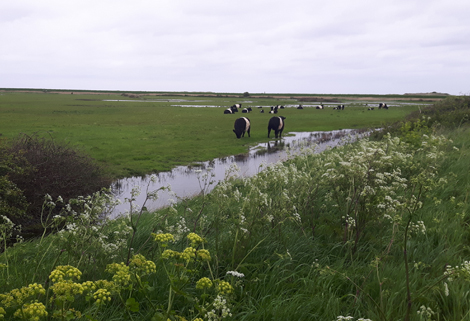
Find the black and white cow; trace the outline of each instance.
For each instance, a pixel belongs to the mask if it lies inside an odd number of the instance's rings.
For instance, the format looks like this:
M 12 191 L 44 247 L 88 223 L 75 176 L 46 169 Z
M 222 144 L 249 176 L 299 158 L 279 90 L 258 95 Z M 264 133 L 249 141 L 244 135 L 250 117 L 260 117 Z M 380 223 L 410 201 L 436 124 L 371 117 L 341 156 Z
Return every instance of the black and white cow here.
M 233 132 L 235 133 L 238 139 L 242 137 L 244 137 L 245 132 L 248 133 L 248 136 L 251 137 L 250 134 L 251 125 L 250 120 L 246 117 L 242 117 L 235 120 Z
M 233 113 L 231 109 L 232 108 L 228 108 L 224 110 L 224 114 L 232 114 Z
M 300 105 L 296 108 L 299 109 L 303 109 L 303 107 L 304 106 Z
M 264 113 L 264 110 L 262 109 L 261 108 L 260 113 Z
M 379 107 L 378 108 L 380 109 L 385 108 L 383 109 L 388 109 L 388 107 L 386 103 L 379 103 Z
M 248 113 L 252 111 L 252 108 L 250 107 L 248 108 L 243 108 L 242 113 Z
M 230 109 L 232 112 L 233 113 L 238 112 L 238 108 L 234 105 L 230 107 Z
M 324 109 L 324 108 L 323 104 L 316 106 L 316 109 Z
M 273 114 L 277 114 L 278 112 L 278 106 L 271 106 L 271 111 L 268 113 Z
M 274 130 L 275 134 L 275 138 L 281 138 L 282 132 L 284 128 L 285 122 L 286 117 L 282 116 L 278 116 L 280 117 L 273 117 L 269 120 L 268 127 L 268 137 L 269 139 L 271 130 Z
M 372 107 L 368 108 L 369 112 L 371 110 L 374 110 L 374 107 Z

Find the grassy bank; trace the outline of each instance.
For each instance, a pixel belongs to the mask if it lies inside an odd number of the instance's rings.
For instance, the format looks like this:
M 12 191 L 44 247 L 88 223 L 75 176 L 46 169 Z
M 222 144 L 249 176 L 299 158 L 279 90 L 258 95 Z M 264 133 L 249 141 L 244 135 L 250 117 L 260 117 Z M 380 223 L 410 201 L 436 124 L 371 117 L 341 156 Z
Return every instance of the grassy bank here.
M 182 96 L 157 96 L 139 95 L 134 98 L 117 93 L 79 93 L 69 94 L 47 93 L 38 91 L 33 93 L 5 92 L 0 95 L 0 133 L 3 138 L 12 138 L 21 133 L 31 134 L 36 132 L 59 141 L 69 142 L 74 146 L 79 146 L 92 157 L 108 167 L 113 176 L 122 177 L 169 170 L 175 166 L 188 164 L 192 162 L 209 160 L 219 157 L 243 153 L 254 144 L 267 141 L 267 126 L 270 115 L 265 107 L 266 114 L 260 114 L 256 106 L 298 105 L 300 101 L 288 97 L 276 96 L 253 98 L 227 97 L 183 97 L 184 101 L 176 101 Z M 345 96 L 346 110 L 336 111 L 331 108 L 320 110 L 309 108 L 302 110 L 291 108 L 281 110 L 279 115 L 287 117 L 285 131 L 319 131 L 349 128 L 380 127 L 386 122 L 400 120 L 410 113 L 418 109 L 419 105 L 402 105 L 385 110 L 367 111 L 363 101 L 348 101 Z M 252 106 L 254 110 L 248 116 L 252 122 L 251 138 L 237 139 L 232 131 L 234 120 L 242 114 L 223 115 L 223 109 L 235 103 L 243 103 L 243 106 Z M 180 107 L 176 105 L 207 106 L 221 106 L 193 108 Z M 380 102 L 382 97 L 373 97 L 366 103 Z M 408 98 L 410 102 L 417 97 L 402 96 L 400 100 Z
M 93 224 L 106 198 L 101 195 L 79 200 L 71 212 L 54 220 L 58 227 L 67 226 L 61 232 L 9 248 L 0 255 L 0 279 L 5 294 L 0 297 L 0 304 L 8 319 L 17 312 L 17 317 L 26 319 L 29 313 L 46 318 L 112 320 L 358 320 L 470 320 L 468 294 L 470 289 L 469 246 L 470 235 L 468 230 L 470 177 L 468 166 L 470 154 L 468 125 L 441 127 L 427 119 L 402 131 L 401 136 L 386 135 L 379 141 L 366 140 L 318 154 L 308 152 L 287 163 L 279 163 L 250 178 L 237 178 L 236 169 L 209 194 L 186 200 L 155 213 L 147 213 L 131 200 L 129 207 L 133 215 L 99 225 Z M 211 177 L 209 172 L 200 175 L 201 186 L 210 184 Z M 46 200 L 46 206 L 57 206 L 57 200 Z M 158 197 L 156 192 L 147 194 L 149 198 Z

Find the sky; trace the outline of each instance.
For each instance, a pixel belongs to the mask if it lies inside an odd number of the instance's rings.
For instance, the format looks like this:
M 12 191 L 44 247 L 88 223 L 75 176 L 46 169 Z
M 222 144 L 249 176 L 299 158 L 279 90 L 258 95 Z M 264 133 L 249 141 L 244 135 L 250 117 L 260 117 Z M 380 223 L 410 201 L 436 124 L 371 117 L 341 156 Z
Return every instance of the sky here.
M 214 0 L 39 0 L 0 0 L 0 88 L 25 88 L 142 91 L 200 91 L 242 93 L 377 94 L 396 94 L 437 92 L 459 95 L 470 95 L 470 0 L 323 0 L 240 0 L 236 1 Z

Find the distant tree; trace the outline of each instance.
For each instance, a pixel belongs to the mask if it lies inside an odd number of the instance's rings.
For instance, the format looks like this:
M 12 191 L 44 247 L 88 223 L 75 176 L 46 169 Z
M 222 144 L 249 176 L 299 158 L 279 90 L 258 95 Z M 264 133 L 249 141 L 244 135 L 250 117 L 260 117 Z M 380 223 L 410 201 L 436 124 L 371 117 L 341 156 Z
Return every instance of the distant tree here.
M 243 97 L 250 97 L 250 96 L 249 92 L 244 92 L 243 95 Z

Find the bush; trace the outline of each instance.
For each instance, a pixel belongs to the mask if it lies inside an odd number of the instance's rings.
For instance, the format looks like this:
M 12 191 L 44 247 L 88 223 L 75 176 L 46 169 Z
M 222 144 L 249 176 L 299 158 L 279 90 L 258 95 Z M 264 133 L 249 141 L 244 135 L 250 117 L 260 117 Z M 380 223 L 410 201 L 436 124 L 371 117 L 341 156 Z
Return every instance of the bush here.
M 54 199 L 60 196 L 67 202 L 70 198 L 75 198 L 81 195 L 89 195 L 105 187 L 109 187 L 111 179 L 106 176 L 104 169 L 97 164 L 94 160 L 79 150 L 70 146 L 66 143 L 57 143 L 52 138 L 42 137 L 37 134 L 31 135 L 22 134 L 2 147 L 0 154 L 4 158 L 9 157 L 10 163 L 21 170 L 9 171 L 8 176 L 9 181 L 22 191 L 24 196 L 29 204 L 22 218 L 10 217 L 15 223 L 31 228 L 39 222 L 45 195 L 48 194 Z

